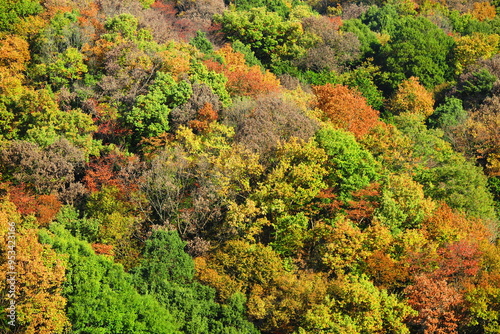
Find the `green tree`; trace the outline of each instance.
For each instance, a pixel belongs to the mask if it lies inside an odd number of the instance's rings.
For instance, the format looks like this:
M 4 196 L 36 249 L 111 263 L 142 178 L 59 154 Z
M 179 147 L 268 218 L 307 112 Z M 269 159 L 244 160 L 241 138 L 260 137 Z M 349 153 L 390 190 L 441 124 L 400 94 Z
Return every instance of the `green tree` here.
M 468 115 L 466 111 L 463 107 L 461 100 L 456 98 L 450 97 L 446 97 L 443 103 L 437 106 L 434 112 L 428 120 L 429 126 L 436 128 L 441 128 L 446 133 L 454 127 L 458 125 L 463 123 L 466 119 Z
M 380 207 L 375 210 L 374 217 L 384 225 L 390 228 L 392 232 L 396 234 L 405 229 L 410 228 L 419 228 L 421 224 L 430 214 L 434 208 L 434 203 L 428 198 L 424 196 L 423 186 L 412 180 L 410 176 L 402 174 L 400 175 L 390 175 L 386 183 L 383 187 L 382 194 L 380 201 Z
M 227 304 L 223 305 L 215 303 L 215 289 L 202 285 L 194 280 L 194 261 L 184 250 L 186 243 L 182 241 L 176 231 L 156 230 L 146 242 L 143 253 L 143 259 L 140 265 L 133 270 L 136 280 L 137 287 L 144 293 L 153 296 L 159 300 L 161 304 L 172 312 L 176 319 L 181 320 L 180 330 L 184 333 L 209 334 L 237 333 L 248 334 L 258 333 L 254 326 L 243 318 L 245 298 L 240 294 L 236 294 L 230 297 Z
M 39 0 L 5 0 L 0 5 L 0 31 L 12 31 L 15 25 L 25 18 L 42 12 L 43 8 L 41 5 Z
M 324 303 L 314 305 L 305 316 L 305 331 L 300 333 L 318 332 L 333 333 L 374 333 L 378 332 L 404 334 L 411 333 L 404 322 L 407 316 L 415 314 L 411 307 L 383 289 L 378 289 L 364 276 L 349 275 L 346 277 L 335 281 L 331 289 L 332 294 L 327 297 Z
M 311 45 L 315 40 L 313 36 L 304 33 L 300 22 L 295 21 L 286 21 L 278 14 L 274 12 L 269 12 L 264 8 L 252 8 L 247 11 L 227 11 L 221 16 L 216 17 L 216 20 L 222 24 L 222 30 L 232 42 L 238 40 L 247 45 L 249 45 L 258 58 L 265 64 L 269 64 L 273 61 L 299 58 L 305 52 L 305 48 Z
M 84 55 L 75 48 L 70 47 L 63 52 L 58 54 L 52 62 L 43 63 L 38 65 L 35 72 L 43 78 L 38 80 L 53 84 L 53 88 L 58 89 L 62 87 L 66 87 L 77 80 L 82 79 L 84 74 L 89 70 L 83 60 Z
M 349 20 L 345 20 L 341 28 L 344 31 L 353 33 L 357 36 L 359 41 L 361 45 L 360 50 L 364 56 L 370 56 L 374 53 L 378 51 L 381 45 L 374 31 L 370 30 L 370 27 L 361 21 L 361 19 L 351 19 Z
M 43 243 L 50 244 L 57 253 L 68 256 L 66 283 L 63 290 L 63 294 L 67 299 L 67 315 L 72 325 L 72 332 L 77 333 L 102 333 L 108 334 L 131 333 L 137 334 L 156 333 L 172 334 L 177 332 L 178 325 L 171 314 L 150 295 L 140 295 L 135 289 L 132 283 L 132 276 L 124 272 L 123 267 L 110 259 L 100 255 L 96 255 L 88 243 L 80 240 L 73 236 L 59 224 L 52 224 L 50 231 L 40 231 L 40 238 Z
M 464 211 L 470 215 L 483 218 L 494 218 L 495 214 L 492 197 L 487 188 L 487 180 L 480 168 L 475 166 L 463 156 L 453 151 L 450 145 L 442 139 L 442 130 L 428 129 L 423 122 L 423 116 L 415 114 L 406 114 L 395 117 L 396 124 L 403 134 L 410 139 L 414 157 L 413 166 L 414 180 L 418 182 L 424 186 L 424 194 L 436 200 L 444 201 L 453 208 Z
M 384 84 L 389 92 L 394 90 L 400 82 L 412 76 L 418 77 L 423 86 L 430 89 L 438 85 L 451 80 L 454 74 L 454 68 L 450 61 L 452 48 L 454 43 L 453 39 L 445 34 L 442 30 L 426 18 L 422 17 L 403 16 L 395 21 L 393 27 L 388 27 L 387 31 L 390 36 L 390 40 L 381 47 L 380 53 L 377 54 L 376 62 L 382 66 L 382 70 L 385 74 Z
M 325 128 L 318 131 L 316 135 L 316 139 L 318 146 L 324 149 L 328 157 L 327 164 L 327 169 L 329 173 L 327 178 L 328 184 L 338 190 L 339 197 L 342 201 L 349 199 L 353 191 L 360 190 L 379 178 L 379 166 L 369 151 L 363 149 L 352 134 L 342 130 L 337 130 Z
M 150 137 L 157 136 L 169 130 L 170 128 L 168 116 L 173 107 L 178 106 L 186 102 L 192 94 L 192 89 L 190 84 L 186 81 L 176 82 L 171 75 L 163 72 L 157 72 L 155 80 L 149 87 L 148 93 L 137 98 L 135 105 L 131 110 L 125 112 L 124 121 L 134 129 L 134 133 L 137 141 L 142 137 Z

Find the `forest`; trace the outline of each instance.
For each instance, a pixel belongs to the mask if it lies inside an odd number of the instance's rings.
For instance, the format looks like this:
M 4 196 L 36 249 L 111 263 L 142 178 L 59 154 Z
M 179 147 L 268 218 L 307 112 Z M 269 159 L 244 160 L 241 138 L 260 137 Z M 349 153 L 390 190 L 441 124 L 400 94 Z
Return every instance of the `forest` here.
M 465 334 L 500 333 L 500 0 L 0 0 L 0 333 L 29 334 Z

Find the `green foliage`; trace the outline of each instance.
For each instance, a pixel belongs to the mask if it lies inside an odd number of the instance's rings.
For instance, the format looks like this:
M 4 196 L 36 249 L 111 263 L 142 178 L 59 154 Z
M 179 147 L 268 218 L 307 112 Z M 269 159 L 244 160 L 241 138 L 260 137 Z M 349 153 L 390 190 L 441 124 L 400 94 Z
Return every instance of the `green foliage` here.
M 228 106 L 231 102 L 231 98 L 229 93 L 226 88 L 226 83 L 228 79 L 223 75 L 207 69 L 207 68 L 204 64 L 197 62 L 191 64 L 190 73 L 190 79 L 195 82 L 200 82 L 206 84 L 218 97 L 223 106 Z
M 139 267 L 135 269 L 136 273 L 141 281 L 141 284 L 145 284 L 145 290 L 151 293 L 157 293 L 162 289 L 162 285 L 166 282 L 179 285 L 189 283 L 193 280 L 194 274 L 194 264 L 191 258 L 184 250 L 186 243 L 182 241 L 176 231 L 168 231 L 156 230 L 146 242 L 143 252 L 144 259 Z
M 82 240 L 89 242 L 96 242 L 98 234 L 100 221 L 94 218 L 80 218 L 80 214 L 72 205 L 63 206 L 57 215 L 55 220 L 63 226 L 66 230 L 70 231 L 72 235 Z
M 130 14 L 124 13 L 109 19 L 106 21 L 105 28 L 113 34 L 108 35 L 105 35 L 105 38 L 111 39 L 116 36 L 115 34 L 120 34 L 123 38 L 131 40 L 137 35 L 138 24 L 139 22 L 137 18 Z
M 365 98 L 368 104 L 377 110 L 380 110 L 383 105 L 383 96 L 381 91 L 377 87 L 374 81 L 376 76 L 380 74 L 377 68 L 371 65 L 365 65 L 367 66 L 362 66 L 352 71 L 345 74 L 345 79 L 343 80 L 347 86 L 351 88 L 355 88 L 360 91 Z
M 485 20 L 481 21 L 475 18 L 472 14 L 468 13 L 463 14 L 456 10 L 454 10 L 449 12 L 448 19 L 449 19 L 454 31 L 462 35 L 469 35 L 475 32 L 484 33 L 486 34 L 497 33 L 499 32 L 498 23 L 494 21 Z
M 361 17 L 361 21 L 370 28 L 370 30 L 375 32 L 382 33 L 389 33 L 394 30 L 395 24 L 399 17 L 399 16 L 395 7 L 389 4 L 381 7 L 375 6 L 371 6 Z M 352 24 L 347 23 L 349 27 Z M 359 26 L 359 23 L 355 24 Z
M 346 131 L 326 128 L 318 131 L 316 135 L 316 139 L 319 147 L 323 148 L 328 156 L 328 183 L 338 189 L 340 199 L 345 200 L 349 199 L 353 191 L 360 190 L 379 178 L 379 166 L 369 151 L 362 148 L 360 144 L 356 142 L 354 135 Z
M 0 134 L 15 139 L 22 139 L 36 143 L 41 146 L 46 147 L 56 142 L 62 138 L 66 138 L 76 146 L 85 149 L 88 154 L 96 154 L 95 150 L 98 143 L 92 139 L 91 133 L 96 130 L 96 128 L 90 115 L 84 113 L 80 110 L 76 110 L 62 111 L 57 104 L 56 99 L 50 89 L 42 89 L 40 90 L 26 90 L 18 97 L 18 101 L 8 104 L 5 113 L 13 113 L 10 119 L 4 124 L 5 128 L 1 129 L 2 133 Z
M 93 193 L 90 195 L 86 204 L 86 212 L 91 219 L 95 219 L 100 222 L 99 231 L 97 237 L 98 242 L 106 244 L 113 244 L 123 239 L 127 239 L 131 237 L 133 225 L 137 219 L 134 215 L 129 204 L 124 201 L 120 200 L 120 192 L 116 187 L 108 186 L 103 186 L 101 190 Z
M 380 203 L 380 207 L 375 211 L 374 216 L 377 219 L 384 225 L 390 228 L 393 233 L 396 234 L 408 228 L 419 228 L 421 224 L 430 214 L 434 206 L 432 202 L 424 196 L 423 186 L 413 181 L 410 176 L 404 175 L 391 175 L 384 186 L 382 192 Z
M 277 218 L 275 223 L 273 225 L 274 231 L 274 241 L 269 243 L 276 252 L 285 256 L 289 256 L 296 255 L 299 250 L 303 247 L 304 243 L 305 234 L 309 226 L 309 220 L 302 212 L 294 216 L 285 216 Z
M 0 31 L 12 31 L 15 25 L 28 16 L 35 15 L 42 12 L 43 8 L 41 5 L 39 0 L 6 0 L 1 2 L 0 7 Z
M 177 328 L 178 326 L 172 315 L 151 296 L 142 296 L 134 289 L 130 275 L 125 273 L 122 266 L 103 256 L 96 255 L 89 244 L 74 237 L 60 225 L 52 224 L 51 231 L 55 235 L 45 235 L 45 242 L 51 244 L 55 252 L 68 255 L 68 264 L 66 276 L 66 283 L 62 294 L 68 299 L 67 313 L 74 333 L 107 333 L 111 334 L 128 333 L 163 333 L 167 334 L 178 333 Z
M 290 12 L 289 4 L 283 0 L 241 0 L 234 2 L 237 10 L 242 11 L 247 11 L 258 7 L 262 7 L 271 12 L 275 12 L 283 17 L 287 17 Z
M 383 81 L 389 91 L 394 90 L 400 82 L 412 76 L 418 77 L 420 82 L 427 88 L 430 89 L 438 85 L 451 80 L 453 77 L 454 70 L 453 66 L 450 62 L 453 43 L 453 39 L 426 18 L 420 17 L 403 16 L 395 21 L 393 26 L 388 26 L 386 29 L 390 36 L 390 40 L 382 46 L 375 59 L 377 63 L 381 65 L 385 76 Z
M 149 87 L 149 92 L 145 95 L 139 96 L 134 107 L 124 115 L 124 121 L 134 129 L 137 138 L 158 136 L 170 129 L 168 117 L 171 109 L 184 103 L 188 100 L 192 93 L 191 85 L 187 81 L 176 82 L 169 73 L 157 72 L 155 80 Z
M 34 71 L 36 75 L 41 76 L 40 80 L 41 82 L 44 77 L 46 82 L 52 83 L 54 88 L 60 88 L 81 79 L 85 73 L 89 70 L 83 60 L 83 54 L 73 47 L 68 47 L 63 53 L 59 53 L 51 62 L 39 64 Z
M 236 39 L 231 45 L 234 51 L 238 52 L 243 54 L 245 58 L 246 64 L 251 67 L 252 66 L 256 66 L 263 67 L 262 63 L 261 62 L 255 55 L 255 54 L 249 46 L 244 44 L 240 41 Z
M 59 53 L 61 53 L 70 48 L 80 49 L 86 40 L 86 36 L 82 34 L 81 30 L 78 26 L 78 15 L 73 12 L 66 12 L 62 13 L 58 13 L 50 20 L 49 24 L 42 29 L 37 35 L 32 43 L 34 61 L 41 66 L 54 62 L 56 58 L 60 57 Z
M 496 210 L 497 210 L 497 215 L 499 211 L 500 213 L 500 178 L 498 177 L 492 177 L 488 178 L 488 188 L 492 194 L 494 198 Z
M 210 42 L 206 36 L 206 33 L 198 30 L 195 37 L 194 37 L 190 40 L 190 44 L 192 45 L 205 54 L 208 55 L 212 54 L 214 50 L 213 47 L 212 43 Z
M 180 330 L 184 333 L 209 334 L 242 333 L 247 334 L 259 332 L 250 323 L 243 318 L 245 298 L 240 294 L 233 295 L 225 305 L 218 304 L 214 301 L 216 292 L 211 288 L 200 284 L 194 280 L 194 263 L 190 256 L 184 252 L 185 243 L 180 238 L 176 231 L 156 230 L 146 242 L 143 253 L 144 258 L 139 267 L 134 269 L 137 287 L 145 293 L 158 299 L 163 306 L 170 310 L 181 325 Z
M 471 77 L 464 80 L 459 89 L 458 92 L 464 96 L 479 94 L 483 94 L 486 95 L 490 93 L 497 78 L 486 69 L 483 68 L 476 72 L 472 73 Z
M 311 140 L 306 144 L 296 140 L 284 144 L 277 149 L 276 156 L 278 160 L 275 167 L 267 174 L 267 178 L 260 184 L 258 189 L 252 198 L 260 203 L 266 212 L 280 213 L 297 211 L 314 198 L 325 185 L 322 179 L 326 176 L 327 171 L 323 166 L 326 159 L 325 151 L 317 146 L 316 142 Z
M 358 39 L 361 44 L 361 51 L 364 55 L 369 56 L 376 52 L 380 47 L 380 43 L 375 33 L 371 30 L 369 26 L 361 21 L 361 19 L 351 19 L 343 22 L 341 29 L 344 31 L 354 33 L 358 38 Z M 372 29 L 377 30 L 373 26 Z
M 297 59 L 305 52 L 305 48 L 311 45 L 315 40 L 313 36 L 304 33 L 300 22 L 286 21 L 276 13 L 266 11 L 265 8 L 253 8 L 247 11 L 226 11 L 222 16 L 216 17 L 216 20 L 222 24 L 222 30 L 232 42 L 238 40 L 244 44 L 249 46 L 258 58 L 265 64 L 269 64 L 278 60 Z
M 378 289 L 364 276 L 350 275 L 334 283 L 331 294 L 323 304 L 314 305 L 305 317 L 306 325 L 304 329 L 314 331 L 318 330 L 330 333 L 373 333 L 380 332 L 405 334 L 410 333 L 404 322 L 406 317 L 415 313 L 410 306 L 400 301 L 393 295 L 389 295 L 386 290 Z
M 444 102 L 437 107 L 434 112 L 428 120 L 429 125 L 435 128 L 449 129 L 463 123 L 466 119 L 468 115 L 464 109 L 462 105 L 462 100 L 455 98 L 450 98 L 446 97 Z
M 303 81 L 309 84 L 314 85 L 324 85 L 329 83 L 334 84 L 339 84 L 341 81 L 340 77 L 338 73 L 334 71 L 324 70 L 319 72 L 308 70 L 301 72 L 299 72 L 297 76 Z
M 434 199 L 444 201 L 453 208 L 464 211 L 470 215 L 483 218 L 494 218 L 495 216 L 492 197 L 486 186 L 487 180 L 480 168 L 475 166 L 461 155 L 453 151 L 450 145 L 441 138 L 442 132 L 426 128 L 419 116 L 401 115 L 395 118 L 399 129 L 412 140 L 413 152 L 418 161 L 415 167 L 415 180 L 424 186 L 424 193 Z

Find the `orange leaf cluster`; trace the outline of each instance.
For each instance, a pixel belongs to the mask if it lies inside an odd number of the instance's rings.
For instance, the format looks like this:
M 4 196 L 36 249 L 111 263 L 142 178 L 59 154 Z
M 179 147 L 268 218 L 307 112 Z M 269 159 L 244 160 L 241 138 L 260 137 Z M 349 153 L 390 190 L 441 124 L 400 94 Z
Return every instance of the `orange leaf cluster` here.
M 103 186 L 111 186 L 116 187 L 125 194 L 136 190 L 138 185 L 130 180 L 129 176 L 128 166 L 134 162 L 135 158 L 126 157 L 118 153 L 110 153 L 109 155 L 96 159 L 88 164 L 88 168 L 85 176 L 83 180 L 89 190 L 93 192 L 100 191 Z
M 475 2 L 473 5 L 472 16 L 479 20 L 480 21 L 488 20 L 492 20 L 495 18 L 496 14 L 496 9 L 494 5 L 493 5 L 488 1 L 484 2 Z
M 445 243 L 453 242 L 464 239 L 477 240 L 475 241 L 487 240 L 491 237 L 487 227 L 478 219 L 466 217 L 464 214 L 455 212 L 445 203 L 441 203 L 438 209 L 434 212 L 432 216 L 423 223 L 423 227 L 425 232 L 429 238 Z
M 314 92 L 317 98 L 317 107 L 323 111 L 327 117 L 335 126 L 352 132 L 358 139 L 364 136 L 379 123 L 378 118 L 380 113 L 367 104 L 366 100 L 359 91 L 348 88 L 348 86 L 327 84 L 326 85 L 314 87 Z
M 91 245 L 96 254 L 111 256 L 114 256 L 114 246 L 112 245 L 103 244 L 97 243 L 95 243 Z
M 196 119 L 189 122 L 189 126 L 197 133 L 206 133 L 209 128 L 210 124 L 218 119 L 218 114 L 213 108 L 212 103 L 206 103 L 198 112 Z
M 206 66 L 210 69 L 225 75 L 228 80 L 226 86 L 229 93 L 233 95 L 250 96 L 255 97 L 262 94 L 279 91 L 280 87 L 280 82 L 274 75 L 268 71 L 263 72 L 259 66 L 247 66 L 244 55 L 238 52 L 234 51 L 230 45 L 226 45 L 216 52 L 225 59 L 223 64 L 209 60 L 205 62 Z
M 33 214 L 37 219 L 40 226 L 47 226 L 52 221 L 59 211 L 61 207 L 61 203 L 55 194 L 47 195 L 43 195 L 35 196 L 25 189 L 24 184 L 16 187 L 12 187 L 9 191 L 11 201 L 16 205 L 18 212 L 24 215 L 28 215 Z

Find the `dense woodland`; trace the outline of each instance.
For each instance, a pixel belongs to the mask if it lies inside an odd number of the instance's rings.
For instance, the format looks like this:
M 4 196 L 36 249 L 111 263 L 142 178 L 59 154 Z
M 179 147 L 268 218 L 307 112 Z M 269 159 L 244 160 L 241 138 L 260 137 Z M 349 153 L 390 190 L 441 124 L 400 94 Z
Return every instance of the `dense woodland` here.
M 322 0 L 15 0 L 1 0 L 0 5 L 0 210 L 2 315 L 0 333 L 53 334 L 65 333 L 86 334 L 245 334 L 500 333 L 500 245 L 499 241 L 500 171 L 500 1 L 464 0 L 366 0 L 339 2 Z M 7 242 L 9 225 L 16 223 L 16 326 L 8 325 Z

